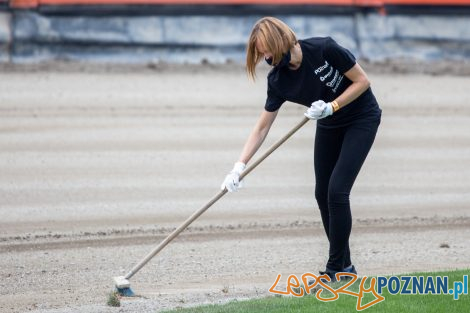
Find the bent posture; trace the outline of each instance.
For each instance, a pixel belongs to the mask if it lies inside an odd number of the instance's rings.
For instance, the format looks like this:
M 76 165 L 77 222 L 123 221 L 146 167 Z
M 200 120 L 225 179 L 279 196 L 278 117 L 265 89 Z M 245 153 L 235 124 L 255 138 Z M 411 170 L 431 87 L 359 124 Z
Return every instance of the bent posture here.
M 268 75 L 268 85 L 266 102 L 259 118 L 244 146 L 240 156 L 233 169 L 225 178 L 222 187 L 231 192 L 236 191 L 240 186 L 239 177 L 246 165 L 262 144 L 283 103 L 289 101 L 308 107 L 304 116 L 317 121 L 314 148 L 315 194 L 324 227 L 329 243 L 329 256 L 326 268 L 321 274 L 327 274 L 334 281 L 336 272 L 357 272 L 351 261 L 349 244 L 352 222 L 349 195 L 355 180 L 373 144 L 381 118 L 381 111 L 370 87 L 369 79 L 352 54 L 329 37 L 321 38 L 317 37 L 298 40 L 294 32 L 281 20 L 269 16 L 258 21 L 254 26 L 248 41 L 246 66 L 248 74 L 255 80 L 257 66 L 263 59 L 273 67 Z

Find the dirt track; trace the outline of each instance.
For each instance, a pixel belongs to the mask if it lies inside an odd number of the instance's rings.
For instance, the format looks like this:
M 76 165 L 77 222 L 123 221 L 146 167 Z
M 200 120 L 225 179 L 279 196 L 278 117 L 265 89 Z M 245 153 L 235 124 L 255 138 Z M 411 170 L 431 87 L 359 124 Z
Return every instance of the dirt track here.
M 241 70 L 193 69 L 189 70 L 121 72 L 91 71 L 69 73 L 62 71 L 9 72 L 0 74 L 0 312 L 118 312 L 105 306 L 107 294 L 112 288 L 112 277 L 123 274 L 156 245 L 164 236 L 217 193 L 222 179 L 237 158 L 243 143 L 262 108 L 265 94 L 264 72 L 256 84 L 249 83 Z M 383 119 L 376 143 L 357 181 L 351 197 L 354 222 L 351 240 L 353 261 L 362 275 L 470 267 L 470 108 L 469 77 L 375 74 L 370 77 L 383 110 Z M 320 270 L 326 261 L 327 245 L 313 197 L 313 148 L 314 122 L 301 130 L 248 177 L 246 189 L 222 199 L 132 279 L 132 287 L 142 298 L 124 300 L 120 312 L 148 312 L 164 308 L 225 301 L 265 295 L 278 274 L 298 274 Z M 295 105 L 285 104 L 262 150 L 279 138 L 302 118 L 303 109 Z

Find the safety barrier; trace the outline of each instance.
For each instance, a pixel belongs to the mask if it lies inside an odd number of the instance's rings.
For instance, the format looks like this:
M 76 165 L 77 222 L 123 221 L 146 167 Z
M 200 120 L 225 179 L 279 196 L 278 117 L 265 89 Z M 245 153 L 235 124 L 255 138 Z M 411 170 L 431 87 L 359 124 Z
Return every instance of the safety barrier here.
M 453 4 L 461 8 L 470 8 L 470 0 L 450 0 L 446 1 L 428 0 L 294 0 L 287 1 L 261 0 L 68 0 L 10 0 L 10 11 L 0 12 L 0 62 L 35 62 L 45 60 L 101 60 L 111 62 L 191 62 L 196 63 L 206 60 L 211 62 L 244 61 L 244 50 L 247 37 L 253 24 L 265 11 L 240 11 L 228 4 L 256 4 L 258 8 L 274 8 L 273 15 L 283 18 L 301 38 L 316 36 L 331 36 L 362 59 L 381 60 L 397 58 L 410 58 L 424 60 L 448 59 L 457 60 L 470 60 L 470 13 L 457 14 L 453 13 L 431 14 L 426 9 L 419 14 L 384 14 L 381 8 L 386 5 L 403 3 L 410 6 L 436 4 L 435 8 L 443 8 Z M 179 14 L 163 14 L 171 11 L 158 11 L 144 10 L 144 14 L 131 14 L 127 4 L 151 4 L 157 6 L 166 3 L 184 3 L 178 10 Z M 339 8 L 354 7 L 354 11 L 341 10 L 324 14 L 316 8 L 306 14 L 303 5 L 307 3 L 320 5 L 324 2 Z M 233 11 L 229 14 L 198 14 L 198 7 L 208 4 L 227 6 Z M 124 4 L 118 14 L 103 10 L 99 3 Z M 301 5 L 303 14 L 278 9 L 286 3 Z M 74 8 L 81 3 L 86 3 L 93 14 L 82 14 Z M 43 11 L 49 6 L 59 8 L 59 11 Z M 193 10 L 180 12 L 183 7 Z M 67 15 L 66 7 L 72 8 Z M 269 7 L 268 3 L 279 3 Z
M 209 5 L 216 6 L 243 6 L 250 5 L 279 6 L 283 7 L 288 6 L 334 6 L 357 7 L 361 8 L 365 7 L 382 8 L 389 6 L 470 6 L 470 0 L 10 0 L 9 4 L 11 8 L 36 8 L 42 6 L 94 6 L 119 6 L 126 5 L 130 6 L 135 5 L 148 6 L 155 5 L 198 6 L 205 6 Z

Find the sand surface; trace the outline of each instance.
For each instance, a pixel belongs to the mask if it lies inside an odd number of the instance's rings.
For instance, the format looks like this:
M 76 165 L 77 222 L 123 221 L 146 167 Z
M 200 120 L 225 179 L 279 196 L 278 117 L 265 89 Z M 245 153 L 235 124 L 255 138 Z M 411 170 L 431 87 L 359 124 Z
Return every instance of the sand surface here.
M 106 307 L 107 294 L 112 290 L 114 276 L 123 275 L 175 228 L 219 191 L 220 183 L 237 159 L 243 144 L 263 107 L 266 92 L 265 69 L 260 72 L 258 82 L 250 83 L 241 69 L 218 67 L 108 71 L 88 69 L 60 70 L 2 71 L 0 78 L 0 312 L 154 312 L 167 308 L 265 296 L 278 274 L 299 274 L 323 270 L 328 248 L 313 194 L 313 152 L 314 122 L 310 122 L 247 177 L 245 190 L 224 197 L 131 279 L 132 287 L 141 297 L 123 300 L 120 309 Z M 351 243 L 353 261 L 361 276 L 470 267 L 470 77 L 376 73 L 370 75 L 374 91 L 383 109 L 382 123 L 374 146 L 356 182 L 351 197 L 353 224 Z M 287 102 L 283 107 L 261 151 L 266 149 L 303 118 L 304 108 Z

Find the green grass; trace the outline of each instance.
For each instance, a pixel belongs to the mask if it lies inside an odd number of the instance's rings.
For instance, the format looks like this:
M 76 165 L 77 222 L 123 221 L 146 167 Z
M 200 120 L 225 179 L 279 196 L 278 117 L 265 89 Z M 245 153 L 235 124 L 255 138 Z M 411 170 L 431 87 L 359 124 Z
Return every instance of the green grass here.
M 305 296 L 300 298 L 289 296 L 275 296 L 259 299 L 243 301 L 233 301 L 224 305 L 209 305 L 191 308 L 182 308 L 165 312 L 192 313 L 251 313 L 255 312 L 284 313 L 323 312 L 327 313 L 340 312 L 356 312 L 357 297 L 345 294 L 339 294 L 339 299 L 331 302 L 324 302 L 320 301 L 313 295 Z M 375 312 L 396 313 L 423 313 L 454 312 L 463 313 L 470 312 L 470 295 L 460 295 L 459 300 L 453 300 L 453 296 L 449 294 L 433 295 L 429 294 L 423 295 L 391 295 L 385 287 L 382 293 L 385 300 L 362 311 L 369 313 Z M 415 273 L 398 276 L 424 276 L 425 281 L 428 276 L 448 276 L 449 280 L 448 289 L 454 289 L 453 281 L 463 281 L 463 275 L 470 275 L 470 269 L 453 271 L 425 273 Z M 362 300 L 362 306 L 374 300 L 375 296 L 371 293 L 367 293 Z M 359 283 L 357 282 L 347 289 L 354 292 L 359 292 Z M 321 296 L 325 298 L 334 295 L 325 291 Z M 337 282 L 332 289 L 338 289 L 342 284 Z M 365 285 L 367 289 L 370 285 L 370 277 Z M 283 277 L 285 286 L 286 279 Z
M 113 291 L 108 294 L 108 296 L 107 305 L 113 307 L 120 307 L 121 303 L 120 304 L 119 294 L 115 291 Z

